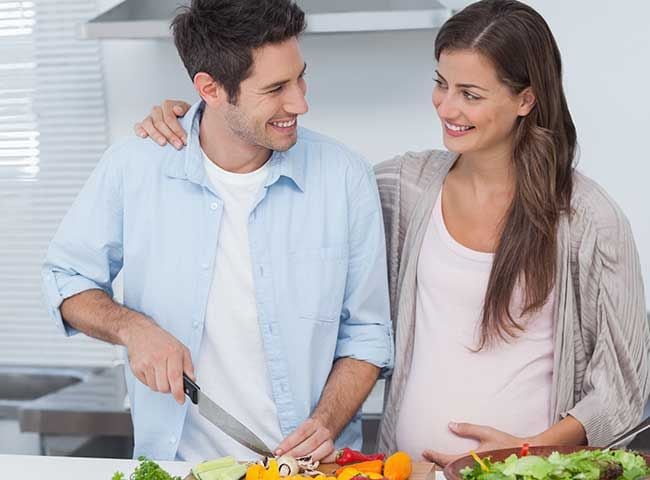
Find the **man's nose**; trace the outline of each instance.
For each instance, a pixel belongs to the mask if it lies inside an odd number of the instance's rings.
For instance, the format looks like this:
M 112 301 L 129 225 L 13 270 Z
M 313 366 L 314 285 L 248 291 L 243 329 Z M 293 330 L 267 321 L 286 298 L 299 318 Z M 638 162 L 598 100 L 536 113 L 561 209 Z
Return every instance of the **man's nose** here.
M 309 108 L 305 96 L 305 92 L 299 85 L 295 85 L 288 94 L 285 105 L 285 110 L 290 113 L 300 115 L 307 113 Z

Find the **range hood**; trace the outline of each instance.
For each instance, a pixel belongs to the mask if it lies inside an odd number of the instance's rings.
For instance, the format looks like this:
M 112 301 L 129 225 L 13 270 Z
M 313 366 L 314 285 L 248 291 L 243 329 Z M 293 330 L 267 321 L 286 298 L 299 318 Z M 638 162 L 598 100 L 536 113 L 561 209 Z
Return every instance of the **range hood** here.
M 326 33 L 432 29 L 437 28 L 452 14 L 452 10 L 444 6 L 436 0 L 296 0 L 307 14 L 308 27 L 306 33 Z M 161 38 L 170 36 L 169 24 L 179 6 L 189 4 L 189 0 L 125 0 L 109 10 L 80 26 L 79 33 L 82 38 L 111 39 Z

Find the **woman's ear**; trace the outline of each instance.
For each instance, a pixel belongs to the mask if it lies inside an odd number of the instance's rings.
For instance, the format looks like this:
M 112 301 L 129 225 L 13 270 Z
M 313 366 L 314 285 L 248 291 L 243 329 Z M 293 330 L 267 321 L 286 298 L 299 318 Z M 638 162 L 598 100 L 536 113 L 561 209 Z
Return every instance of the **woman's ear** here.
M 201 98 L 210 106 L 214 106 L 221 101 L 226 94 L 220 84 L 215 81 L 210 75 L 204 72 L 199 72 L 194 76 L 193 83 Z
M 520 102 L 518 110 L 518 116 L 527 116 L 534 107 L 536 103 L 536 97 L 531 87 L 526 87 L 519 95 Z

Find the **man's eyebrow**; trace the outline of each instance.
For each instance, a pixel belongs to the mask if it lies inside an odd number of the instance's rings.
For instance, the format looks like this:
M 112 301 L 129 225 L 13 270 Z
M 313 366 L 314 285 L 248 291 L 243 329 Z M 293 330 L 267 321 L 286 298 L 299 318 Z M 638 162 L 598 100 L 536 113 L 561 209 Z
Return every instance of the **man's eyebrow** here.
M 260 90 L 266 91 L 268 90 L 272 90 L 287 83 L 291 81 L 291 79 L 285 79 L 273 83 L 261 88 Z M 306 72 L 307 64 L 305 63 L 303 68 L 299 76 L 303 76 Z
M 488 92 L 489 90 L 483 87 L 473 84 L 459 84 L 456 86 L 463 88 L 474 88 Z M 438 70 L 434 71 L 441 79 L 447 83 L 446 79 L 442 76 Z

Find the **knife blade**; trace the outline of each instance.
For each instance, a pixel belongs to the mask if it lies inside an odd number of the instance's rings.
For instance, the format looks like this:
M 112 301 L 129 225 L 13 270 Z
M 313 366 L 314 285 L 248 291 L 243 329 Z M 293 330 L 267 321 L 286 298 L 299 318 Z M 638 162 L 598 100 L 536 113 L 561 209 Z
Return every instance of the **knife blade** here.
M 269 447 L 256 435 L 242 423 L 213 401 L 201 391 L 200 387 L 184 373 L 183 376 L 183 385 L 185 394 L 189 397 L 193 404 L 198 405 L 199 413 L 222 431 L 242 445 L 256 453 L 263 456 L 274 457 L 274 455 Z

